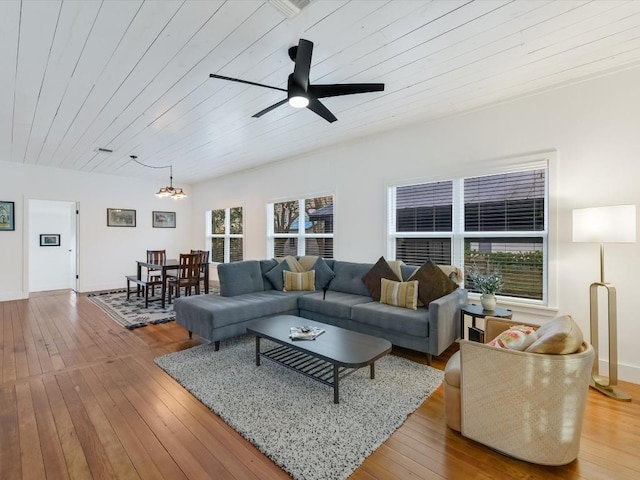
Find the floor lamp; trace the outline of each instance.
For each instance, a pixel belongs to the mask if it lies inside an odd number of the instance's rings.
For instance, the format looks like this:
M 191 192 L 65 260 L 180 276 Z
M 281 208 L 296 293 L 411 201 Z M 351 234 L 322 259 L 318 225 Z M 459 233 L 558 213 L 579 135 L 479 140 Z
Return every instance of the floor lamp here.
M 590 340 L 595 352 L 595 357 L 590 386 L 611 398 L 622 401 L 631 401 L 630 395 L 617 388 L 618 377 L 617 350 L 617 313 L 616 290 L 612 284 L 605 282 L 604 273 L 604 243 L 634 243 L 636 239 L 636 205 L 619 205 L 615 206 L 573 209 L 573 242 L 583 242 L 600 243 L 600 282 L 593 282 L 590 286 Z M 609 375 L 608 379 L 599 375 L 598 322 L 598 288 L 603 286 L 608 292 L 608 305 Z

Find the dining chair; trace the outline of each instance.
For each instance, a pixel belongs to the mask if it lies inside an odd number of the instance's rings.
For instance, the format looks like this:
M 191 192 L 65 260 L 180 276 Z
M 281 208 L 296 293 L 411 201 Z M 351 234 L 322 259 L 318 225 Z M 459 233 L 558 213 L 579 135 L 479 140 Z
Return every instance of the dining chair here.
M 207 250 L 195 250 L 191 249 L 190 253 L 195 254 L 201 254 L 200 263 L 200 280 L 203 284 L 205 294 L 209 292 L 209 286 L 207 283 L 207 279 L 208 275 L 206 275 L 206 271 L 209 267 L 209 258 L 210 252 Z
M 166 250 L 147 250 L 147 262 L 157 264 L 166 262 Z M 152 296 L 155 295 L 155 284 L 161 284 L 162 280 L 162 271 L 157 269 L 149 268 L 147 270 L 147 281 L 152 282 Z
M 196 294 L 200 293 L 199 283 L 200 284 L 201 261 L 202 255 L 198 253 L 181 254 L 180 253 L 179 259 L 178 276 L 167 276 L 168 294 L 168 303 L 172 304 L 172 295 L 175 288 L 175 298 L 179 298 L 181 286 L 185 288 L 185 296 L 190 296 L 194 287 Z

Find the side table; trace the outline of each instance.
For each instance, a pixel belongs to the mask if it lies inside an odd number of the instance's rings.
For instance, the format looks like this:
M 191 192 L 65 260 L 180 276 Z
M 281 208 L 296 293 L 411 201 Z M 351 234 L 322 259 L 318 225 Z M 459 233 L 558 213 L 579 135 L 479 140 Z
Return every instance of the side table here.
M 476 318 L 484 318 L 489 316 L 508 319 L 512 319 L 512 311 L 504 308 L 497 307 L 493 310 L 484 310 L 483 305 L 472 304 L 468 304 L 461 307 L 461 312 L 460 316 L 461 322 L 461 339 L 464 339 L 464 325 L 465 315 L 472 317 L 472 327 L 476 328 Z

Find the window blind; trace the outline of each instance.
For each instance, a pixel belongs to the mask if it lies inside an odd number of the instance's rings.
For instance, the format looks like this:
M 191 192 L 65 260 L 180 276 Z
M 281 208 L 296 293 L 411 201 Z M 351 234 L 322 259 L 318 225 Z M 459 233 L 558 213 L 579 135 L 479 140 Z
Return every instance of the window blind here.
M 396 258 L 410 265 L 420 265 L 429 259 L 439 264 L 458 264 L 467 274 L 474 265 L 481 271 L 500 269 L 504 285 L 500 295 L 526 299 L 545 300 L 545 295 L 548 193 L 546 168 L 536 161 L 531 167 L 518 170 L 512 169 L 506 173 L 394 187 L 390 188 L 389 203 L 390 207 L 389 230 L 390 246 Z M 476 291 L 467 278 L 465 288 Z

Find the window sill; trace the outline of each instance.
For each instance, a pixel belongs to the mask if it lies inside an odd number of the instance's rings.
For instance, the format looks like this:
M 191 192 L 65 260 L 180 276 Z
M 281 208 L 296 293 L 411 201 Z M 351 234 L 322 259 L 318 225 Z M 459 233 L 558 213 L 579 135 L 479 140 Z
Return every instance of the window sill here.
M 505 308 L 507 308 L 513 312 L 552 318 L 558 315 L 559 308 L 546 305 L 530 303 L 525 301 L 508 300 L 504 297 L 501 297 L 497 297 L 498 306 Z M 469 302 L 480 303 L 480 295 L 476 293 L 469 293 L 468 297 Z

